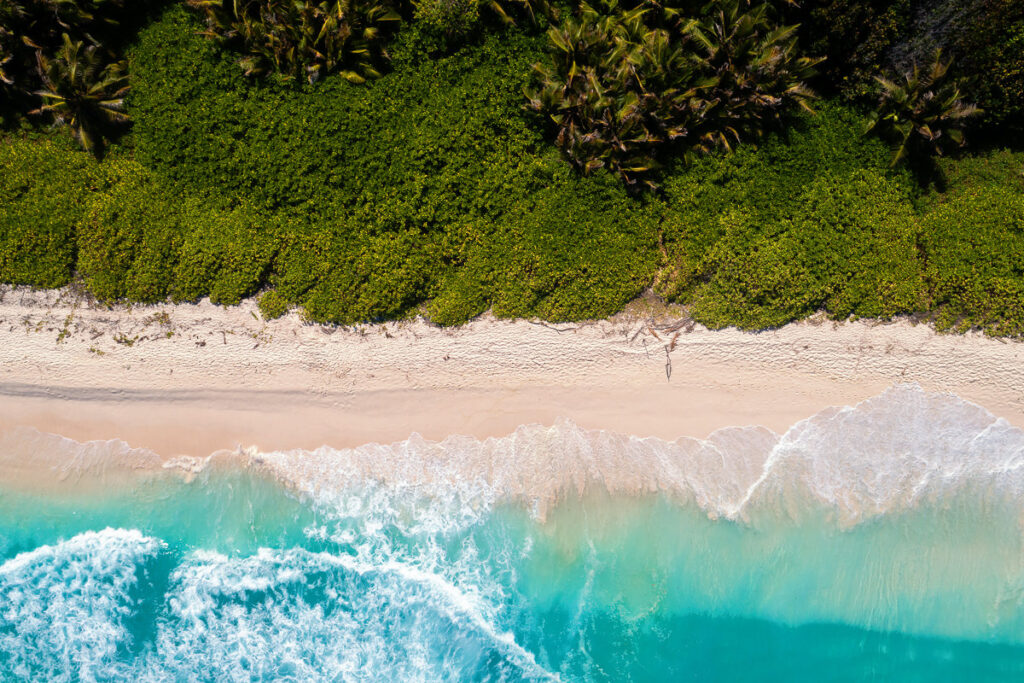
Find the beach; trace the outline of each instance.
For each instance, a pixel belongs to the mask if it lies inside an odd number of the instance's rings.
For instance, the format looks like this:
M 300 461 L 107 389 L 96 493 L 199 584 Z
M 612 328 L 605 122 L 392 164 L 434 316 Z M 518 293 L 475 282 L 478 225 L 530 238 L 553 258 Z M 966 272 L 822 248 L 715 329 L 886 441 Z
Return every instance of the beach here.
M 264 322 L 253 300 L 230 308 L 199 304 L 106 307 L 75 292 L 6 289 L 0 302 L 0 592 L 5 601 L 4 657 L 18 679 L 61 680 L 65 670 L 135 680 L 260 678 L 282 680 L 467 680 L 570 681 L 683 678 L 745 680 L 748 651 L 770 680 L 793 680 L 794 662 L 811 656 L 808 673 L 838 666 L 853 680 L 1017 680 L 1024 672 L 1022 508 L 1024 497 L 1024 346 L 977 335 L 940 335 L 925 323 L 810 320 L 768 332 L 711 331 L 693 323 L 682 309 L 640 299 L 615 318 L 573 325 L 481 318 L 459 328 L 441 328 L 417 319 L 346 328 L 306 324 L 297 313 Z
M 520 425 L 568 419 L 581 427 L 663 438 L 703 437 L 725 426 L 761 425 L 779 433 L 828 406 L 855 404 L 899 383 L 913 382 L 930 391 L 954 393 L 1024 428 L 1024 345 L 978 334 L 936 334 L 931 326 L 904 319 L 893 322 L 808 320 L 767 332 L 711 331 L 689 320 L 684 309 L 641 299 L 613 319 L 569 324 L 498 320 L 486 315 L 462 327 L 442 328 L 417 319 L 345 328 L 306 324 L 295 311 L 275 321 L 263 321 L 253 299 L 228 308 L 209 303 L 106 307 L 70 289 L 49 291 L 5 287 L 0 305 L 0 432 L 25 426 L 80 441 L 118 439 L 167 457 L 254 446 L 262 450 L 327 446 L 338 448 L 403 440 L 416 433 L 434 441 L 456 433 L 480 438 L 510 434 Z

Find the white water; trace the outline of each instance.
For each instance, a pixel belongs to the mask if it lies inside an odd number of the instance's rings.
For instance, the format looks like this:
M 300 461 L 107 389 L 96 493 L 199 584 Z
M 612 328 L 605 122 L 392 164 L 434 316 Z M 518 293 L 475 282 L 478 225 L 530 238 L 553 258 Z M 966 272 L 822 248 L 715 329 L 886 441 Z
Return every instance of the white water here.
M 0 550 L 31 546 L 0 564 L 0 666 L 14 677 L 65 680 L 409 680 L 615 680 L 614 666 L 640 668 L 689 614 L 709 619 L 758 619 L 785 625 L 834 623 L 866 629 L 1015 646 L 1024 644 L 1024 432 L 955 396 L 930 394 L 908 384 L 852 407 L 823 411 L 779 435 L 757 427 L 723 429 L 706 440 L 684 438 L 673 442 L 581 429 L 570 423 L 522 427 L 507 437 L 483 440 L 455 436 L 437 444 L 415 437 L 397 444 L 180 460 L 156 470 L 152 454 L 132 452 L 119 443 L 79 446 L 58 438 L 36 437 L 4 452 L 25 459 L 26 446 L 71 489 L 91 491 L 94 481 L 126 483 L 141 462 L 144 475 L 108 508 L 28 509 L 0 505 Z M 302 519 L 265 491 L 268 479 L 300 495 Z M 139 529 L 92 528 L 112 515 Z M 288 540 L 267 530 L 282 519 L 296 527 Z M 225 528 L 216 549 L 209 544 L 208 526 Z M 262 548 L 248 551 L 247 529 Z M 638 654 L 618 654 L 628 642 Z

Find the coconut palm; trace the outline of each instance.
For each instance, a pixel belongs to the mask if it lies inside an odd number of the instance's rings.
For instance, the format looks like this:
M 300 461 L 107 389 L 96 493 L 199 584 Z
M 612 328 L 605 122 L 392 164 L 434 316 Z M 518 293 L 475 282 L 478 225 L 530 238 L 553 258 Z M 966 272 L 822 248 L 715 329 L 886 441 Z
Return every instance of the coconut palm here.
M 698 49 L 698 68 L 705 76 L 705 91 L 712 105 L 705 119 L 706 124 L 697 145 L 706 151 L 721 145 L 728 150 L 744 136 L 757 137 L 777 123 L 784 112 L 796 106 L 809 110 L 809 102 L 815 95 L 805 84 L 815 73 L 815 66 L 822 60 L 800 56 L 797 51 L 797 26 L 773 26 L 769 17 L 769 5 L 765 3 L 748 6 L 747 0 L 722 0 L 709 15 L 690 27 Z
M 16 59 L 19 51 L 24 45 L 18 33 L 19 24 L 25 18 L 25 10 L 20 4 L 11 0 L 3 0 L 0 4 L 0 92 L 7 90 L 12 93 L 15 89 L 16 81 L 22 80 L 19 65 Z
M 38 72 L 44 87 L 34 93 L 45 100 L 43 105 L 31 113 L 51 115 L 57 124 L 69 126 L 74 136 L 87 151 L 96 154 L 101 152 L 105 136 L 114 126 L 128 122 L 128 117 L 123 113 L 124 97 L 128 90 L 127 79 L 123 71 L 123 63 L 107 64 L 101 57 L 97 46 L 73 40 L 65 33 L 60 50 L 51 59 L 38 50 L 37 55 Z
M 920 162 L 942 154 L 952 146 L 961 147 L 965 144 L 963 129 L 967 119 L 982 112 L 977 106 L 963 102 L 958 84 L 948 78 L 952 60 L 943 61 L 940 49 L 930 66 L 923 70 L 915 63 L 901 80 L 879 77 L 875 79 L 881 89 L 878 107 L 872 116 L 866 132 L 875 132 L 890 140 L 893 144 L 892 167 L 907 161 Z
M 350 81 L 360 83 L 380 75 L 378 68 L 388 57 L 382 43 L 385 33 L 402 19 L 394 7 L 386 0 L 328 0 L 300 2 L 295 0 L 189 0 L 190 5 L 206 13 L 208 36 L 242 51 L 246 55 L 239 61 L 248 75 L 260 76 L 274 71 L 290 78 L 303 77 L 312 82 L 331 72 L 337 72 Z
M 702 16 L 686 16 L 686 2 L 662 5 L 649 1 L 622 9 L 615 0 L 603 0 L 598 6 L 582 4 L 577 16 L 548 31 L 551 64 L 535 66 L 539 87 L 527 92 L 529 108 L 545 114 L 555 127 L 555 142 L 585 174 L 606 166 L 619 174 L 631 188 L 654 187 L 653 173 L 669 151 L 708 150 L 721 146 L 729 149 L 744 136 L 756 137 L 794 106 L 805 106 L 813 94 L 804 83 L 818 61 L 797 55 L 795 27 L 774 27 L 763 4 L 748 10 L 747 0 L 724 0 L 711 4 Z

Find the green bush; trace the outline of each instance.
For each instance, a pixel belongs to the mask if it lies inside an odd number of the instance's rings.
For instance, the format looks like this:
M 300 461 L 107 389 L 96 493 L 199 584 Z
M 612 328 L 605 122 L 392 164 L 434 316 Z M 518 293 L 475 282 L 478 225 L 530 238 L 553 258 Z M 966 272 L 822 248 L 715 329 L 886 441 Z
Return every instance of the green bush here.
M 539 123 L 523 106 L 529 68 L 543 54 L 544 38 L 515 30 L 481 35 L 452 53 L 425 60 L 414 48 L 421 38 L 414 30 L 396 36 L 392 73 L 360 87 L 331 76 L 314 85 L 245 79 L 231 57 L 197 34 L 199 23 L 178 6 L 144 29 L 131 54 L 135 131 L 100 165 L 62 138 L 7 136 L 0 147 L 0 281 L 51 287 L 68 283 L 77 270 L 90 291 L 105 300 L 210 300 L 228 305 L 265 288 L 259 308 L 268 319 L 299 305 L 310 320 L 347 324 L 423 313 L 440 325 L 460 324 L 491 308 L 495 315 L 571 320 L 609 316 L 651 285 L 666 298 L 691 305 L 694 316 L 709 326 L 774 327 L 822 309 L 835 318 L 935 310 L 941 328 L 983 328 L 994 334 L 1024 335 L 1024 156 L 1011 152 L 939 161 L 950 189 L 925 195 L 906 170 L 890 170 L 887 145 L 863 134 L 865 118 L 848 107 L 821 101 L 817 112 L 730 155 L 717 153 L 667 164 L 660 192 L 632 197 L 607 168 L 580 176 L 542 136 Z
M 629 197 L 610 171 L 591 181 L 577 176 L 553 158 L 550 163 L 559 169 L 550 186 L 523 196 L 520 205 L 497 235 L 494 243 L 486 247 L 487 277 L 492 289 L 490 298 L 495 314 L 500 317 L 526 317 L 535 315 L 553 321 L 606 317 L 618 311 L 648 286 L 658 265 L 656 204 L 649 208 Z
M 728 232 L 733 216 L 723 222 L 721 218 L 740 209 L 753 222 L 767 225 L 797 218 L 804 209 L 800 201 L 807 189 L 820 177 L 846 178 L 861 170 L 890 175 L 908 197 L 914 189 L 914 182 L 904 171 L 888 171 L 889 150 L 883 142 L 862 135 L 867 120 L 850 110 L 827 102 L 820 102 L 815 115 L 805 117 L 785 134 L 770 137 L 758 148 L 742 147 L 732 155 L 710 155 L 688 166 L 679 166 L 668 173 L 664 183 L 664 195 L 667 207 L 661 230 L 669 264 L 657 277 L 655 290 L 671 300 L 687 302 L 694 287 L 707 278 L 700 264 L 708 250 Z
M 521 107 L 531 64 L 542 54 L 543 38 L 513 31 L 490 36 L 451 55 L 424 61 L 397 46 L 393 73 L 358 88 L 335 77 L 312 86 L 247 83 L 228 59 L 195 34 L 196 20 L 175 9 L 143 32 L 132 59 L 136 157 L 191 195 L 206 195 L 208 203 L 234 201 L 276 215 L 276 249 L 257 249 L 246 272 L 262 272 L 285 302 L 303 306 L 310 319 L 343 324 L 401 316 L 429 299 L 429 315 L 446 324 L 463 322 L 493 305 L 497 311 L 576 318 L 611 313 L 647 286 L 653 269 L 654 220 L 642 227 L 638 209 L 614 183 L 579 179 L 542 138 Z M 175 296 L 211 289 L 185 267 L 193 261 L 186 243 Z M 514 302 L 507 288 L 527 287 L 527 302 Z
M 739 212 L 727 212 L 721 218 L 725 235 L 707 254 L 699 267 L 707 279 L 693 297 L 693 316 L 713 328 L 735 325 L 746 328 L 776 327 L 823 309 L 838 320 L 852 316 L 883 318 L 919 310 L 923 300 L 923 281 L 916 255 L 916 221 L 910 202 L 898 184 L 876 172 L 858 172 L 846 177 L 824 176 L 814 181 L 796 201 L 798 209 L 792 216 L 767 222 Z
M 284 316 L 289 310 L 290 306 L 287 300 L 283 297 L 275 290 L 270 290 L 261 295 L 258 300 L 257 305 L 264 320 L 273 320 Z
M 185 235 L 174 277 L 173 298 L 178 301 L 192 301 L 207 295 L 213 303 L 227 305 L 236 304 L 257 291 L 264 282 L 276 251 L 277 231 L 273 221 L 244 205 L 228 210 L 219 210 L 199 202 L 189 201 L 183 207 L 181 218 Z
M 0 281 L 49 288 L 66 285 L 73 277 L 76 255 L 76 227 L 87 211 L 90 190 L 98 181 L 97 164 L 73 148 L 68 139 L 34 140 L 19 138 L 1 138 L 0 143 Z
M 774 136 L 758 149 L 740 149 L 732 156 L 710 156 L 688 167 L 677 168 L 665 182 L 666 213 L 661 227 L 667 263 L 655 280 L 655 290 L 671 300 L 693 304 L 696 318 L 713 327 L 732 325 L 748 328 L 774 327 L 825 308 L 834 317 L 861 316 L 887 317 L 916 309 L 921 303 L 922 282 L 915 249 L 914 182 L 903 172 L 889 171 L 886 145 L 861 135 L 865 119 L 846 109 L 823 103 L 818 112 L 784 136 Z
M 183 237 L 178 199 L 153 178 L 152 174 L 135 162 L 119 160 L 104 164 L 103 169 L 113 185 L 94 198 L 77 234 L 78 250 L 77 266 L 89 290 L 101 300 L 114 301 L 126 298 L 134 301 L 155 302 L 165 300 L 170 294 L 174 270 Z
M 1024 154 L 1004 153 L 947 165 L 953 189 L 931 206 L 922 218 L 922 245 L 927 266 L 927 276 L 938 328 L 960 331 L 977 328 L 997 336 L 1019 336 L 1024 334 Z

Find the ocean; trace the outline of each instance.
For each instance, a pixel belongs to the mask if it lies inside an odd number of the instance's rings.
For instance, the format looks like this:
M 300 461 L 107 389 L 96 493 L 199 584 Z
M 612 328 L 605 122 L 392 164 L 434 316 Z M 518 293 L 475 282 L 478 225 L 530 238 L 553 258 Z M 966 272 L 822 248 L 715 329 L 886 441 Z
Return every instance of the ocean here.
M 722 429 L 705 440 L 685 438 L 672 442 L 580 428 L 569 422 L 523 426 L 506 437 L 483 440 L 455 436 L 437 443 L 414 437 L 397 444 L 266 453 L 255 449 L 168 461 L 118 442 L 81 443 L 25 429 L 0 440 L 0 629 L 0 680 L 119 681 L 963 681 L 1024 680 L 1024 432 L 957 397 L 902 384 L 856 406 L 825 410 L 779 434 L 755 426 Z

